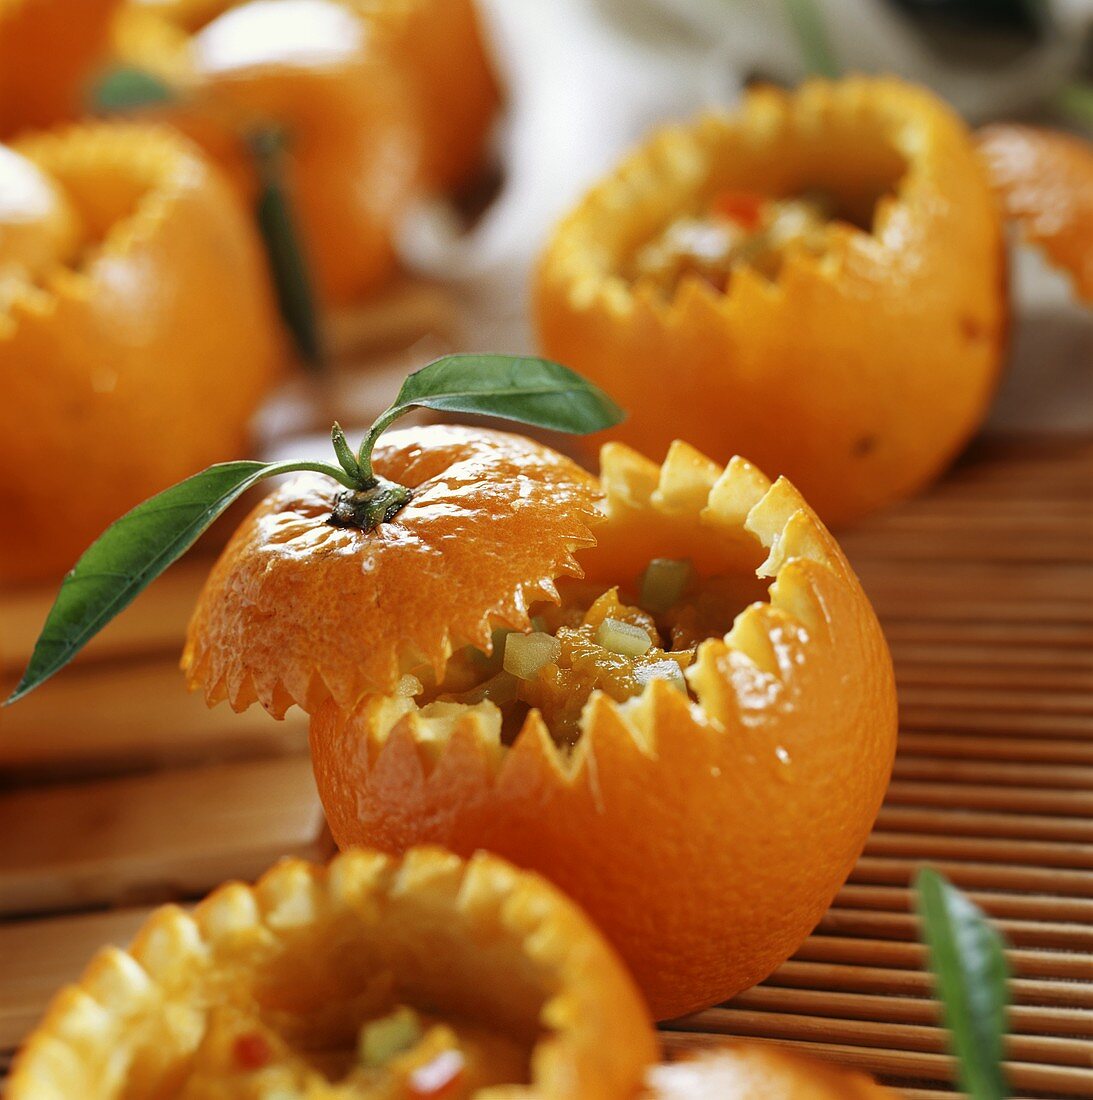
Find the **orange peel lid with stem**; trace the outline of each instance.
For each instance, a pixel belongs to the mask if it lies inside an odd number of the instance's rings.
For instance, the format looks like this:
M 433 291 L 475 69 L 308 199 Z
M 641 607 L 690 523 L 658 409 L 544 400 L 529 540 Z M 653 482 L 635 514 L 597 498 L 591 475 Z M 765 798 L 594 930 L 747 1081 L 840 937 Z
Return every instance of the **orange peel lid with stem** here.
M 1007 215 L 1016 221 L 1030 242 L 1041 246 L 1051 261 L 1070 275 L 1080 298 L 1093 304 L 1093 144 L 1074 135 L 1016 124 L 998 124 L 985 127 L 977 133 L 978 148 L 987 165 L 989 177 Z
M 982 421 L 999 376 L 1006 339 L 1005 258 L 998 209 L 967 128 L 955 113 L 928 91 L 894 79 L 854 77 L 839 81 L 808 81 L 792 92 L 764 87 L 749 91 L 738 109 L 658 130 L 602 180 L 563 218 L 540 256 L 535 276 L 534 309 L 542 353 L 568 364 L 611 394 L 631 413 L 627 421 L 589 441 L 619 440 L 646 453 L 662 453 L 684 424 L 687 440 L 719 462 L 736 453 L 790 478 L 828 525 L 845 523 L 920 490 L 950 462 Z M 667 291 L 635 267 L 637 253 L 680 217 L 703 217 L 719 194 L 740 190 L 782 200 L 817 191 L 833 199 L 844 215 L 824 223 L 820 246 L 788 245 L 772 278 L 747 261 L 733 266 L 725 292 L 695 274 L 685 275 Z
M 141 501 L 211 463 L 233 458 L 247 446 L 249 420 L 281 369 L 282 348 L 269 278 L 251 222 L 221 177 L 190 143 L 164 127 L 118 122 L 71 126 L 20 138 L 0 161 L 0 184 L 11 199 L 9 163 L 32 165 L 53 196 L 45 217 L 11 232 L 0 226 L 0 468 L 8 472 L 35 469 L 34 477 L 7 476 L 0 538 L 0 583 L 61 575 L 104 527 Z M 79 491 L 72 491 L 72 471 L 79 471 Z
M 501 741 L 501 713 L 491 704 L 425 704 L 400 696 L 370 697 L 348 712 L 329 701 L 313 714 L 310 735 L 317 784 L 333 836 L 341 848 L 366 843 L 395 853 L 418 843 L 438 843 L 465 854 L 483 847 L 545 875 L 581 904 L 628 963 L 658 1019 L 712 1005 L 760 981 L 794 952 L 820 919 L 858 859 L 884 796 L 896 748 L 896 701 L 891 659 L 875 614 L 838 545 L 790 482 L 769 480 L 742 458 L 723 468 L 679 442 L 659 467 L 621 444 L 604 447 L 601 476 L 606 498 L 596 544 L 577 553 L 587 580 L 606 587 L 633 582 L 653 557 L 690 558 L 700 576 L 739 576 L 743 608 L 727 634 L 702 642 L 687 674 L 692 698 L 657 679 L 624 703 L 595 692 L 584 709 L 575 747 L 561 748 L 533 709 L 509 746 Z
M 647 1077 L 648 1090 L 642 1100 L 799 1100 L 898 1100 L 897 1094 L 860 1073 L 803 1056 L 766 1043 L 738 1041 L 672 1063 L 653 1066 Z
M 202 1050 L 211 1015 L 229 1009 L 272 1026 L 278 1046 L 310 1031 L 314 1049 L 331 1049 L 332 1040 L 351 1046 L 373 982 L 389 973 L 395 996 L 439 1016 L 469 1021 L 512 1038 L 529 1051 L 529 1082 L 513 1091 L 532 1100 L 614 1100 L 634 1094 L 657 1051 L 654 1032 L 631 978 L 601 936 L 575 905 L 543 880 L 482 852 L 466 862 L 438 849 L 417 849 L 399 861 L 362 849 L 338 856 L 326 867 L 287 858 L 252 886 L 235 883 L 219 887 L 189 914 L 172 905 L 153 912 L 127 951 L 107 947 L 96 956 L 78 983 L 60 992 L 16 1059 L 7 1093 L 9 1100 L 73 1100 L 77 1097 L 172 1096 L 179 1080 L 200 1063 L 214 1095 L 237 1095 L 238 1080 L 217 1072 L 216 1052 Z
M 279 718 L 293 702 L 310 712 L 327 699 L 349 710 L 366 694 L 392 694 L 406 668 L 427 663 L 440 675 L 453 650 L 469 644 L 490 653 L 492 627 L 528 630 L 531 603 L 557 599 L 556 577 L 582 575 L 572 551 L 592 544 L 600 491 L 596 480 L 570 460 L 528 439 L 499 432 L 435 426 L 390 432 L 381 438 L 372 458 L 376 473 L 413 489 L 413 499 L 392 520 L 367 533 L 326 523 L 341 487 L 329 479 L 309 474 L 274 491 L 242 524 L 211 573 L 190 624 L 182 663 L 191 687 L 201 687 L 210 705 L 225 699 L 238 711 L 256 701 Z

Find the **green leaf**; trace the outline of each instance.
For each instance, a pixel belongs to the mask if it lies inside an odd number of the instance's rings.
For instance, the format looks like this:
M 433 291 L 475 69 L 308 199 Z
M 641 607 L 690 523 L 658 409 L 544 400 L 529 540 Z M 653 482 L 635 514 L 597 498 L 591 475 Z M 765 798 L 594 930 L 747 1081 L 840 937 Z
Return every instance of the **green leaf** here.
M 285 171 L 285 136 L 276 126 L 257 128 L 247 136 L 259 182 L 255 214 L 267 255 L 282 318 L 304 363 L 313 370 L 321 370 L 325 362 L 312 276 L 294 211 Z
M 237 461 L 214 465 L 145 501 L 117 520 L 95 541 L 65 577 L 21 681 L 6 703 L 22 698 L 70 662 L 86 643 L 156 578 L 192 546 L 201 534 L 244 492 L 263 478 L 305 469 L 326 473 L 348 485 L 342 471 L 322 463 Z
M 1003 940 L 979 908 L 935 870 L 923 868 L 916 878 L 917 906 L 923 922 L 923 937 L 928 948 L 952 1048 L 958 1060 L 961 1087 L 974 1100 L 1003 1100 L 1010 1095 L 1004 1068 L 1008 972 Z
M 455 413 L 488 415 L 563 432 L 585 435 L 620 423 L 626 414 L 601 390 L 565 366 L 546 359 L 489 354 L 466 354 L 442 357 L 407 377 L 385 419 L 399 415 L 415 405 Z
M 118 66 L 108 70 L 92 85 L 89 98 L 92 110 L 99 113 L 122 113 L 167 104 L 175 101 L 177 96 L 173 88 L 154 74 L 136 67 Z

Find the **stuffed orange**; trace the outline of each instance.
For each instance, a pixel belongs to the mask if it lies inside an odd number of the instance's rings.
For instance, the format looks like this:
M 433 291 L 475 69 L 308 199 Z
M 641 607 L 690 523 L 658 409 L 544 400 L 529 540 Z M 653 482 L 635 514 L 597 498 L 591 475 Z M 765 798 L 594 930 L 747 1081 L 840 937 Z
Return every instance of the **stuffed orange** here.
M 75 118 L 82 113 L 87 84 L 108 50 L 110 21 L 121 0 L 0 0 L 0 138 L 7 138 L 24 129 L 45 126 Z
M 483 853 L 465 863 L 448 853 L 428 849 L 411 852 L 400 863 L 372 852 L 345 853 L 324 869 L 298 860 L 284 860 L 251 888 L 238 883 L 220 887 L 189 914 L 169 906 L 152 915 L 127 952 L 107 948 L 94 960 L 79 983 L 61 992 L 17 1059 L 7 1092 L 9 1100 L 172 1097 L 187 1098 L 358 1097 L 364 1100 L 459 1100 L 516 1095 L 544 1100 L 621 1100 L 634 1095 L 657 1046 L 634 983 L 584 915 L 547 883 Z
M 584 907 L 625 957 L 658 1018 L 673 1016 L 723 999 L 759 980 L 793 952 L 821 916 L 858 857 L 884 794 L 895 745 L 895 698 L 890 657 L 872 609 L 834 540 L 788 481 L 771 482 L 741 458 L 723 468 L 678 442 L 660 467 L 619 444 L 606 447 L 599 480 L 540 444 L 508 434 L 438 426 L 384 436 L 375 450 L 376 472 L 410 489 L 411 502 L 371 532 L 331 525 L 339 488 L 326 477 L 305 477 L 276 490 L 241 526 L 214 568 L 192 620 L 183 661 L 191 685 L 239 709 L 257 701 L 278 716 L 295 702 L 311 712 L 313 764 L 332 831 L 340 846 L 369 844 L 394 853 L 426 841 L 466 853 L 484 847 L 548 876 Z
M 248 202 L 253 202 L 259 188 L 259 173 L 251 144 L 256 133 L 273 131 L 283 140 L 287 154 L 282 161 L 286 184 L 320 294 L 328 302 L 341 303 L 361 297 L 381 285 L 396 269 L 392 232 L 417 180 L 420 144 L 405 78 L 369 45 L 369 26 L 348 7 L 333 0 L 255 0 L 228 8 L 191 34 L 146 8 L 123 20 L 122 55 L 171 83 L 180 101 L 158 113 L 199 143 L 223 167 Z
M 996 386 L 1006 335 L 1002 236 L 996 204 L 968 131 L 952 112 L 928 92 L 891 79 L 854 78 L 836 82 L 810 81 L 793 93 L 766 88 L 748 92 L 740 110 L 659 132 L 592 190 L 556 230 L 538 265 L 534 297 L 539 338 L 546 354 L 566 362 L 610 391 L 632 414 L 611 436 L 646 450 L 662 450 L 684 424 L 693 443 L 722 462 L 736 452 L 791 478 L 827 523 L 844 523 L 917 491 L 943 470 L 979 425 Z
M 1093 303 L 1093 145 L 1074 135 L 1019 125 L 996 124 L 977 132 L 978 146 L 1006 214 L 1017 222 L 1031 243 L 1041 246 L 1052 262 L 1071 274 L 1078 296 Z
M 863 1074 L 846 1070 L 795 1054 L 766 1043 L 734 1042 L 678 1062 L 653 1067 L 648 1076 L 648 1100 L 897 1100 L 897 1094 L 877 1084 Z
M 0 152 L 0 456 L 4 521 L 0 538 L 0 584 L 61 574 L 104 526 L 148 495 L 208 464 L 233 456 L 246 442 L 248 420 L 276 374 L 279 352 L 275 314 L 258 244 L 247 218 L 224 183 L 190 145 L 166 129 L 102 124 L 28 137 Z

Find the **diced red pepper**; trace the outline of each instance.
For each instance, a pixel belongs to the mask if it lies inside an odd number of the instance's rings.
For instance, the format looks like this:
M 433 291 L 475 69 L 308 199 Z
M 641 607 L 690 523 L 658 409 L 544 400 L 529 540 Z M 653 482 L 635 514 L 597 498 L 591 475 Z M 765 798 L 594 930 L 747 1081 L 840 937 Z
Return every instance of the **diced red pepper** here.
M 449 1049 L 441 1052 L 428 1062 L 416 1068 L 411 1074 L 408 1081 L 408 1088 L 411 1096 L 431 1100 L 441 1100 L 455 1095 L 463 1080 L 465 1072 L 465 1060 L 461 1050 Z
M 261 1035 L 256 1033 L 242 1034 L 235 1039 L 232 1050 L 236 1064 L 243 1070 L 251 1071 L 259 1069 L 269 1064 L 272 1058 L 273 1053 L 268 1041 Z
M 724 191 L 715 196 L 712 205 L 712 211 L 736 223 L 746 230 L 754 230 L 760 226 L 763 207 L 767 201 L 765 196 L 760 193 L 741 191 Z

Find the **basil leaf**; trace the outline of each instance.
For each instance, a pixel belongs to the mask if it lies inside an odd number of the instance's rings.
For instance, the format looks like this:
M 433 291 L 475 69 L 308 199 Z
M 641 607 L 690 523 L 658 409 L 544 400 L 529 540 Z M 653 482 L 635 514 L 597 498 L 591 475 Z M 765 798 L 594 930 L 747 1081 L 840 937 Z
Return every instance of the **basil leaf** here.
M 285 167 L 285 136 L 276 126 L 257 128 L 248 135 L 248 143 L 254 163 L 259 185 L 255 215 L 266 252 L 282 318 L 305 365 L 317 371 L 323 368 L 324 355 L 312 277 L 294 210 Z
M 930 965 L 937 978 L 937 991 L 943 1005 L 945 1022 L 950 1032 L 952 1049 L 958 1061 L 960 1085 L 972 1100 L 1003 1100 L 1010 1095 L 1004 1068 L 1008 971 L 1003 940 L 979 908 L 935 870 L 923 868 L 916 878 L 917 906 L 923 922 L 923 937 L 929 949 Z
M 120 113 L 169 104 L 177 99 L 176 93 L 168 84 L 152 73 L 136 67 L 120 66 L 107 70 L 92 86 L 89 97 L 92 110 L 101 113 Z
M 116 521 L 94 542 L 65 577 L 19 685 L 6 702 L 10 704 L 30 692 L 70 662 L 86 643 L 156 578 L 192 546 L 199 536 L 244 492 L 265 477 L 305 469 L 318 470 L 342 480 L 341 472 L 322 463 L 238 461 L 214 465 L 146 500 Z
M 626 414 L 601 390 L 565 366 L 546 359 L 489 354 L 464 354 L 442 357 L 408 376 L 384 420 L 389 422 L 415 405 L 448 412 L 490 415 L 553 430 L 584 435 L 622 422 Z

